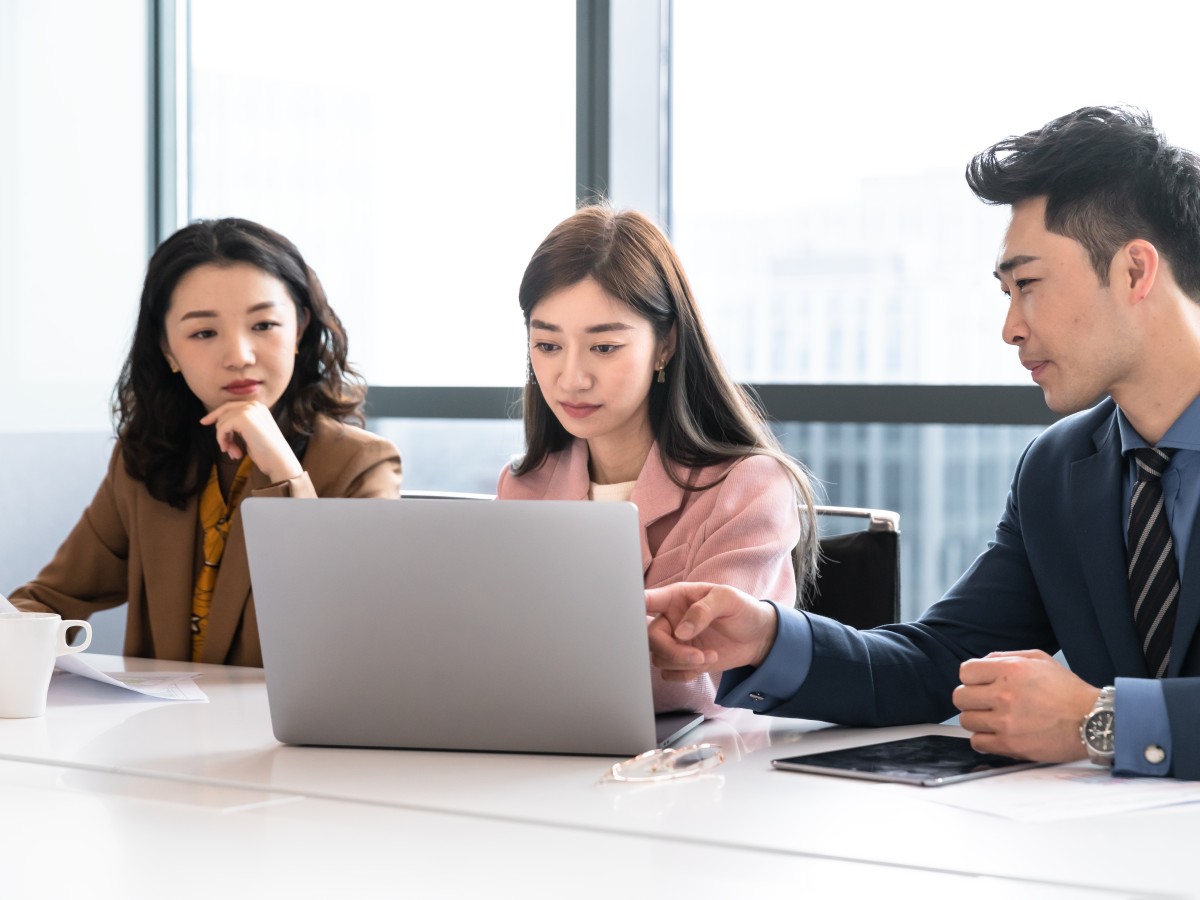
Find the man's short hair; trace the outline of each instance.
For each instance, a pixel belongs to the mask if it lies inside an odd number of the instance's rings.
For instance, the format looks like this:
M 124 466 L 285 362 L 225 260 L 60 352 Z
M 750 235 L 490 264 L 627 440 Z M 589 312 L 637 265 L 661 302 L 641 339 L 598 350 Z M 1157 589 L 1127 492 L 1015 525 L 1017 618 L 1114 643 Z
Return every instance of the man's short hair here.
M 1117 251 L 1132 239 L 1142 238 L 1152 243 L 1167 262 L 1178 286 L 1194 300 L 1200 302 L 1200 156 L 1169 144 L 1144 110 L 1127 107 L 1084 107 L 1025 135 L 1009 137 L 976 155 L 966 169 L 967 184 L 982 201 L 993 204 L 1011 204 L 1041 196 L 1047 199 L 1045 222 L 1047 230 L 1074 239 L 1084 246 L 1103 285 L 1107 283 L 1110 264 Z

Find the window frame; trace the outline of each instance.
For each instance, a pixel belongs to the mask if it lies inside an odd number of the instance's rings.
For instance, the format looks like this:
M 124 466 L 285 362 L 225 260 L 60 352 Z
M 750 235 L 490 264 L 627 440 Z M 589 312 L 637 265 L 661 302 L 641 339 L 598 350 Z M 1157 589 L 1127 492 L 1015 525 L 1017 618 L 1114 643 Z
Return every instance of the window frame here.
M 580 203 L 601 196 L 651 214 L 669 235 L 671 222 L 671 0 L 576 0 L 576 195 Z M 1034 386 L 1000 385 L 830 384 L 773 383 L 752 385 L 771 420 L 829 423 L 1048 425 L 1060 418 L 1044 405 L 1040 389 Z M 190 220 L 189 195 L 189 35 L 190 0 L 151 0 L 152 142 L 150 181 L 153 217 L 148 251 Z M 370 418 L 443 419 L 510 419 L 519 417 L 521 387 L 435 387 L 377 384 L 370 387 L 367 410 Z

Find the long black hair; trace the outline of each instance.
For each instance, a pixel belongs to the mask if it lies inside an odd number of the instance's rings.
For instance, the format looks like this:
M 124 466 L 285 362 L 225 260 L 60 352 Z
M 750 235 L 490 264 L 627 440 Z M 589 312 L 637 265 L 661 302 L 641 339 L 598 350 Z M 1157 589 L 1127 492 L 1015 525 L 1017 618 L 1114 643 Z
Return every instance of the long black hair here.
M 633 210 L 617 211 L 605 205 L 585 206 L 554 228 L 534 253 L 526 269 L 518 292 L 527 329 L 533 309 L 544 297 L 591 277 L 608 293 L 651 322 L 657 340 L 665 340 L 674 325 L 676 329 L 675 350 L 665 368 L 665 383 L 652 382 L 649 400 L 650 425 L 665 469 L 684 490 L 705 490 L 720 482 L 698 485 L 683 483 L 672 464 L 690 468 L 710 466 L 762 453 L 775 459 L 790 473 L 796 487 L 802 535 L 794 552 L 801 589 L 807 594 L 815 578 L 818 556 L 814 493 L 806 470 L 781 449 L 755 399 L 728 376 L 709 338 L 678 256 L 665 236 L 647 217 Z M 520 476 L 538 468 L 550 454 L 562 449 L 572 440 L 530 377 L 524 389 L 525 456 L 513 463 L 513 474 Z
M 360 376 L 347 364 L 347 340 L 340 321 L 330 307 L 319 279 L 290 241 L 267 227 L 242 219 L 197 220 L 161 242 L 148 264 L 133 341 L 114 392 L 116 430 L 128 474 L 145 483 L 152 497 L 180 508 L 201 490 L 218 451 L 212 428 L 198 424 L 206 410 L 181 377 L 172 373 L 163 351 L 165 344 L 164 322 L 175 288 L 184 276 L 199 266 L 249 264 L 282 281 L 302 318 L 307 311 L 309 320 L 299 342 L 293 376 L 273 411 L 285 439 L 301 459 L 318 415 L 362 425 L 365 386 Z

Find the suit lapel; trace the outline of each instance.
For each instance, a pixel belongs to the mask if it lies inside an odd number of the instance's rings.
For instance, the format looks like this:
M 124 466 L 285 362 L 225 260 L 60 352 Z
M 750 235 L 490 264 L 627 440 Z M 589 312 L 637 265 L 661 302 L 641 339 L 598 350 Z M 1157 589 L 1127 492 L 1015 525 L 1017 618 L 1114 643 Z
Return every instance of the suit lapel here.
M 247 553 L 241 514 L 239 508 L 232 521 L 214 591 L 202 655 L 204 662 L 224 663 L 228 657 L 250 595 L 251 588 Z
M 224 663 L 228 657 L 251 593 L 251 586 L 248 559 L 239 500 L 239 506 L 232 520 L 214 591 L 202 655 L 204 662 Z M 253 467 L 242 494 L 242 501 L 256 492 L 270 486 L 270 481 L 257 467 Z
M 147 611 L 155 655 L 160 658 L 184 660 L 191 660 L 191 609 L 194 589 L 198 519 L 198 499 L 192 497 L 181 511 L 145 495 L 139 521 L 141 551 L 145 556 L 143 563 Z
M 1200 621 L 1200 530 L 1193 525 L 1189 546 L 1186 551 L 1186 561 L 1183 568 L 1184 576 L 1181 580 L 1181 591 L 1177 603 L 1175 631 L 1172 639 L 1171 656 L 1166 677 L 1176 677 L 1186 674 L 1198 674 L 1194 671 L 1185 674 L 1183 670 Z
M 652 524 L 665 516 L 675 512 L 683 505 L 685 491 L 672 480 L 663 467 L 657 443 L 653 443 L 635 485 L 630 499 L 638 508 L 643 569 L 644 576 L 653 561 L 648 539 L 648 530 Z
M 586 441 L 575 439 L 570 445 L 565 459 L 560 458 L 555 461 L 555 468 L 546 482 L 542 497 L 549 498 L 575 500 L 587 500 L 590 488 L 590 477 L 588 469 L 589 458 Z
M 1093 437 L 1098 452 L 1071 464 L 1069 485 L 1076 547 L 1080 557 L 1093 607 L 1116 671 L 1146 677 L 1145 660 L 1137 636 L 1129 603 L 1128 580 L 1125 563 L 1126 555 L 1121 516 L 1114 516 L 1113 510 L 1121 508 L 1123 468 L 1115 409 L 1113 414 Z

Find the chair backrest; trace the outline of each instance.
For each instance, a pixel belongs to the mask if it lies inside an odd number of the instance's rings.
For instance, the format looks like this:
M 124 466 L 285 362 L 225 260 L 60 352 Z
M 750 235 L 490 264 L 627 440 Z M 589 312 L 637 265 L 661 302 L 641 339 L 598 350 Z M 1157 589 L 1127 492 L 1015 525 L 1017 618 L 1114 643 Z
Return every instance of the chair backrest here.
M 835 517 L 866 519 L 866 529 L 821 536 L 820 540 L 821 558 L 818 568 L 816 590 L 808 609 L 857 628 L 869 628 L 898 621 L 900 613 L 900 588 L 899 515 L 892 511 L 847 507 L 817 506 L 816 511 L 823 524 Z

